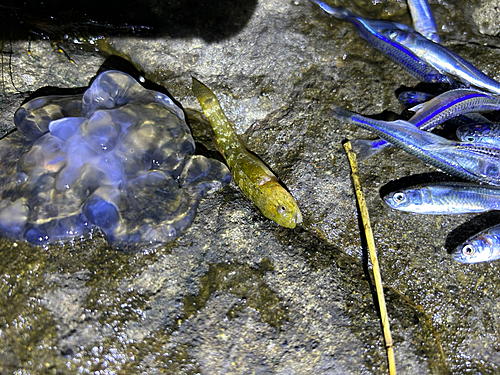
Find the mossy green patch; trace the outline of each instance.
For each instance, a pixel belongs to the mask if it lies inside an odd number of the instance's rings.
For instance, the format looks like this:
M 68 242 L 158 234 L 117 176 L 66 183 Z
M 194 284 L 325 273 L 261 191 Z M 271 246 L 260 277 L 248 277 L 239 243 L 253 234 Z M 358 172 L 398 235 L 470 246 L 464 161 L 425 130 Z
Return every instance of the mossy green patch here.
M 52 314 L 46 307 L 43 300 L 47 293 L 60 287 L 57 282 L 47 283 L 48 275 L 67 274 L 85 271 L 90 275 L 86 283 L 90 291 L 86 303 L 86 310 L 100 316 L 100 321 L 104 324 L 112 324 L 118 329 L 122 322 L 120 316 L 128 322 L 135 318 L 139 320 L 147 302 L 147 296 L 139 295 L 133 291 L 121 292 L 117 284 L 127 278 L 134 278 L 148 265 L 157 260 L 157 253 L 153 250 L 149 255 L 141 254 L 131 255 L 111 249 L 100 235 L 64 245 L 56 244 L 49 247 L 37 247 L 0 238 L 0 253 L 3 259 L 0 265 L 0 345 L 3 349 L 1 353 L 0 373 L 8 373 L 21 368 L 32 373 L 49 373 L 65 365 L 66 360 L 58 346 L 58 335 L 57 326 Z M 95 357 L 89 348 L 88 355 Z M 110 316 L 118 311 L 115 317 Z
M 40 298 L 47 289 L 44 276 L 46 262 L 50 259 L 50 255 L 42 248 L 35 248 L 25 244 L 19 244 L 0 238 L 0 253 L 3 259 L 0 265 L 0 344 L 2 348 L 0 354 L 0 373 L 9 373 L 22 367 L 40 373 L 46 372 L 52 367 L 58 354 L 56 349 L 57 337 L 56 328 L 50 313 L 40 303 Z M 44 361 L 39 360 L 44 357 Z

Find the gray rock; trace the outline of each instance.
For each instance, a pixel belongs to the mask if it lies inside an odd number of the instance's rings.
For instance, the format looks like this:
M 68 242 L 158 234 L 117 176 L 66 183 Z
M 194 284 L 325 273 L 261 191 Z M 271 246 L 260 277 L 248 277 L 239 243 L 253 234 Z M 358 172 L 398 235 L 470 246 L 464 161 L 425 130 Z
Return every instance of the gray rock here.
M 500 2 L 497 0 L 486 0 L 480 2 L 478 7 L 473 14 L 473 19 L 479 30 L 483 34 L 494 36 L 497 36 L 500 32 L 499 24 L 500 18 L 500 14 L 499 10 Z

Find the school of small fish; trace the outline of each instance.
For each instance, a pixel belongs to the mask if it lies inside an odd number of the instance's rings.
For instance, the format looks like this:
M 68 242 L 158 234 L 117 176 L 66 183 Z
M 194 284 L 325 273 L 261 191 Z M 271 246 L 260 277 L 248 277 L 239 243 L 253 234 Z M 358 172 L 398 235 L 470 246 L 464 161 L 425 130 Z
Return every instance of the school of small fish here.
M 373 20 L 356 15 L 343 7 L 332 7 L 319 0 L 311 0 L 327 13 L 337 18 L 351 22 L 363 38 L 414 77 L 424 82 L 447 84 L 450 89 L 439 95 L 413 91 L 405 91 L 397 99 L 415 113 L 409 120 L 383 121 L 366 117 L 336 106 L 330 111 L 333 117 L 373 132 L 382 139 L 351 141 L 360 161 L 366 159 L 391 144 L 448 174 L 472 182 L 447 182 L 422 184 L 391 192 L 383 196 L 384 202 L 394 209 L 423 214 L 453 214 L 483 212 L 500 209 L 500 125 L 490 121 L 482 114 L 500 110 L 500 83 L 489 77 L 469 62 L 440 44 L 439 36 L 427 0 L 408 1 L 414 28 L 396 22 Z M 473 236 L 454 250 L 452 258 L 463 263 L 474 263 L 494 260 L 500 258 L 500 225 L 496 225 Z M 443 122 L 451 123 L 457 128 L 456 133 L 457 140 L 451 140 L 429 132 Z

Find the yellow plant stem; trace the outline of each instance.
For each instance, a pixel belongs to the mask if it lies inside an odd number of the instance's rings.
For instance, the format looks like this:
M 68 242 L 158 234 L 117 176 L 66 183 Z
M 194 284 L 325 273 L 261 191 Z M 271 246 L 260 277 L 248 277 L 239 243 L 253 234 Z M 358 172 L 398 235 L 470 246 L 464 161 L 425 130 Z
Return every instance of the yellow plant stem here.
M 359 179 L 359 175 L 356 158 L 356 154 L 352 150 L 349 140 L 344 145 L 352 171 L 351 175 L 355 191 L 360 212 L 368 248 L 372 265 L 374 279 L 375 283 L 383 330 L 388 359 L 389 373 L 391 375 L 396 374 L 393 343 L 390 330 L 390 326 L 386 308 L 385 300 L 383 292 L 383 287 L 375 246 L 372 229 L 371 228 L 368 212 Z

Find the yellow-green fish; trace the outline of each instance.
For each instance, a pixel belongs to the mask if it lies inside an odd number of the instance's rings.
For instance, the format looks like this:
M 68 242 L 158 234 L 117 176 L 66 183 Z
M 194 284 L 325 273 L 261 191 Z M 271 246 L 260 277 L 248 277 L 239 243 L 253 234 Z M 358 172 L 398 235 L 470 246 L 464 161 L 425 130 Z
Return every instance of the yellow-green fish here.
M 293 228 L 302 221 L 302 216 L 298 206 L 294 199 L 286 189 L 281 185 L 276 177 L 259 158 L 249 152 L 241 142 L 226 117 L 214 93 L 199 81 L 193 78 L 193 90 L 216 135 L 216 141 L 230 169 L 234 179 L 246 196 L 259 208 L 263 215 L 284 227 Z

